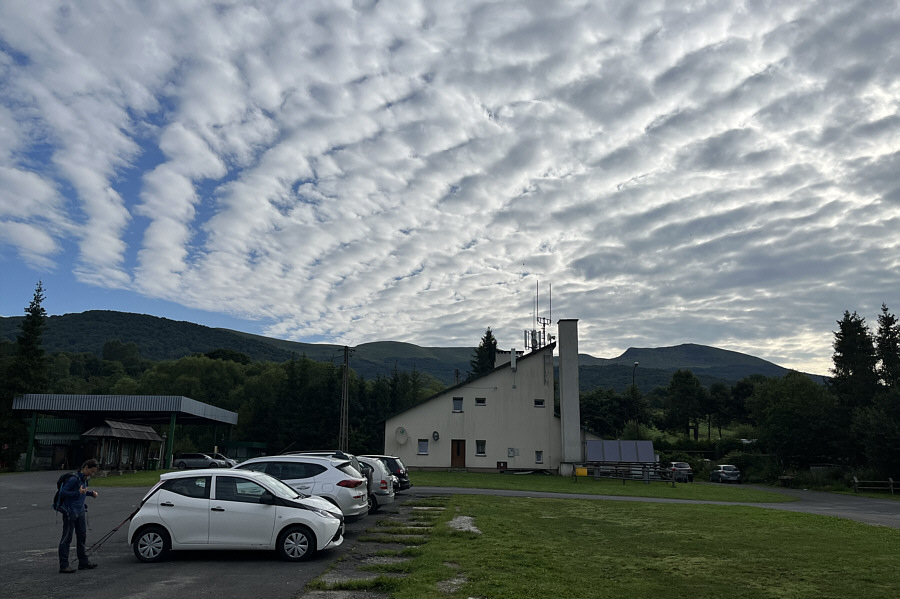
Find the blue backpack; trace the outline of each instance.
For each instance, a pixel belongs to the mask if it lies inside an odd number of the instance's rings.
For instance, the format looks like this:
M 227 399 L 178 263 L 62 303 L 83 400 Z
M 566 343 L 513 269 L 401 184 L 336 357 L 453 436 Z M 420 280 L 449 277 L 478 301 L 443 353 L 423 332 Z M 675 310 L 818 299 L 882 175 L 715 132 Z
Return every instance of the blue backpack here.
M 69 472 L 60 476 L 57 482 L 57 490 L 53 498 L 52 507 L 54 511 L 65 512 L 61 508 L 59 501 L 60 490 L 63 485 L 71 478 L 75 476 L 75 472 Z

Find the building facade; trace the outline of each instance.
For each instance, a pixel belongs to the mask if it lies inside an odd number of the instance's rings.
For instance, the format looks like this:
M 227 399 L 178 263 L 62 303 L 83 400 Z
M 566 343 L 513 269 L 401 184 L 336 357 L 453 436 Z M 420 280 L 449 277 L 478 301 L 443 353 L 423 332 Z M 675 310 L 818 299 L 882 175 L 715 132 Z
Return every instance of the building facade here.
M 562 401 L 562 406 L 574 406 L 575 414 L 557 416 L 554 407 L 554 344 L 546 345 L 522 356 L 513 351 L 498 358 L 499 365 L 494 370 L 456 386 L 387 419 L 385 426 L 385 454 L 399 456 L 408 467 L 415 469 L 464 469 L 469 471 L 544 470 L 567 473 L 572 471 L 564 465 L 583 461 L 585 433 L 578 427 L 569 433 L 574 439 L 566 445 L 579 447 L 578 456 L 564 455 L 563 420 L 578 423 L 577 333 L 574 362 L 560 367 L 575 368 L 574 380 L 570 378 L 570 393 L 574 393 L 574 400 Z

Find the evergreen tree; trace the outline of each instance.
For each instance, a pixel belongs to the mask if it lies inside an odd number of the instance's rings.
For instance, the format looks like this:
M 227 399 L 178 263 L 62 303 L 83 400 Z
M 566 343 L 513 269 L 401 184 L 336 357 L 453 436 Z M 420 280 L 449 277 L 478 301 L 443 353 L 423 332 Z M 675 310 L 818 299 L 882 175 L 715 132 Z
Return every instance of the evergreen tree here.
M 839 329 L 835 333 L 832 376 L 830 383 L 844 409 L 851 410 L 871 404 L 877 390 L 878 384 L 876 369 L 876 353 L 873 339 L 864 318 L 845 310 L 843 319 L 838 322 Z
M 882 303 L 882 312 L 878 319 L 878 328 L 876 338 L 876 357 L 879 364 L 878 373 L 883 385 L 889 389 L 900 390 L 900 326 L 895 315 L 890 313 L 886 305 Z
M 12 403 L 15 396 L 21 393 L 40 393 L 45 391 L 49 383 L 49 367 L 42 345 L 42 334 L 46 319 L 46 312 L 41 305 L 45 298 L 42 282 L 38 281 L 31 303 L 25 311 L 26 315 L 21 325 L 21 332 L 16 341 L 15 354 L 11 361 L 4 361 L 5 370 L 0 391 L 0 464 L 10 469 L 14 469 L 19 455 L 26 450 L 27 432 L 23 419 L 12 411 Z
M 470 378 L 474 378 L 493 370 L 495 363 L 497 351 L 497 341 L 492 332 L 492 328 L 488 327 L 485 332 L 478 347 L 475 350 L 470 365 L 472 369 L 470 374 Z

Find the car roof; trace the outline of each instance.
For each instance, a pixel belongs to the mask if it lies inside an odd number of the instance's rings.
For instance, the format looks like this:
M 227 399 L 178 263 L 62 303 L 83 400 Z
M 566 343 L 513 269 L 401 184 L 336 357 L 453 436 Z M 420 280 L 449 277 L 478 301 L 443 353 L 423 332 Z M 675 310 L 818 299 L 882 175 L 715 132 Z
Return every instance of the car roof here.
M 214 475 L 231 475 L 237 473 L 242 476 L 247 476 L 253 478 L 260 478 L 258 475 L 262 474 L 267 477 L 264 473 L 248 470 L 243 470 L 216 468 L 207 468 L 205 469 L 197 469 L 173 471 L 164 473 L 160 475 L 160 480 L 167 480 L 177 478 L 181 478 Z
M 240 465 L 264 462 L 279 461 L 298 461 L 327 463 L 336 467 L 346 464 L 351 464 L 350 460 L 346 458 L 339 458 L 331 456 L 304 454 L 278 454 L 276 455 L 255 457 L 244 461 Z

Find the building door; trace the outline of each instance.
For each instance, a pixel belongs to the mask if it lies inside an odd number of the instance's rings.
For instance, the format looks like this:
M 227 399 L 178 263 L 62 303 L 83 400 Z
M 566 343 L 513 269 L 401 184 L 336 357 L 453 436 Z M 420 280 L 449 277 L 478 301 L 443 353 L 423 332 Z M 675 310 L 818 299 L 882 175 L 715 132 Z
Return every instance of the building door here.
M 451 441 L 451 468 L 466 468 L 465 457 L 465 440 L 460 440 L 456 439 Z

